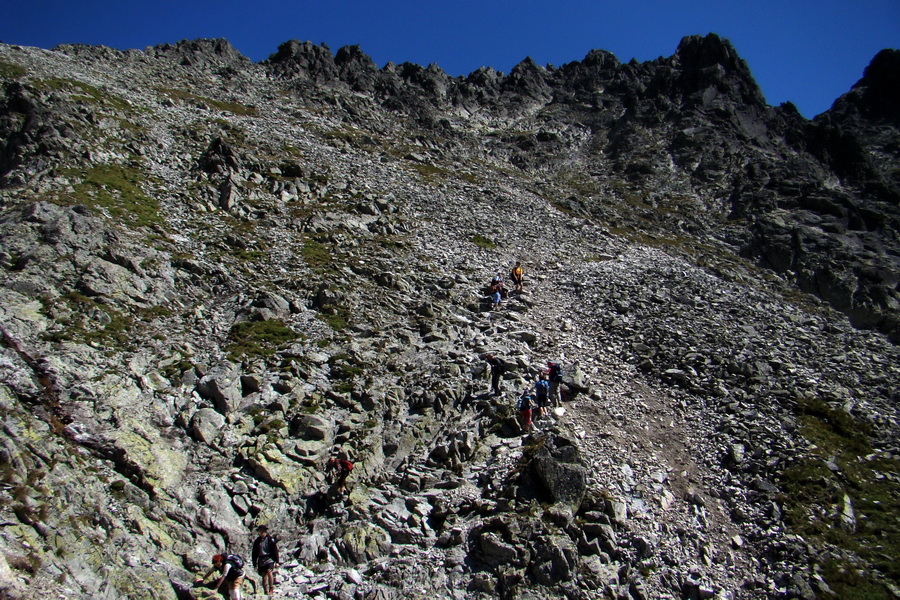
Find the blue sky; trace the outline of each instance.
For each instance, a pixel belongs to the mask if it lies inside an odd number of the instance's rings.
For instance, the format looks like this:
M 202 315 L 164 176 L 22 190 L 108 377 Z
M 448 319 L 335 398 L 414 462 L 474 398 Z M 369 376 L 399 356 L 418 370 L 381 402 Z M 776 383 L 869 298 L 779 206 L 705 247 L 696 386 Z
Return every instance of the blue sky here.
M 358 44 L 381 67 L 387 62 L 436 63 L 451 75 L 464 75 L 484 65 L 506 72 L 528 55 L 538 63 L 559 65 L 583 58 L 591 49 L 609 50 L 625 63 L 633 58 L 642 61 L 673 55 L 682 36 L 714 32 L 732 41 L 740 56 L 746 60 L 770 105 L 792 100 L 807 118 L 827 110 L 837 97 L 850 89 L 876 52 L 884 48 L 900 48 L 900 0 L 610 0 L 606 1 L 568 0 L 379 0 L 269 0 L 245 1 L 174 0 L 114 1 L 31 0 L 5 3 L 0 24 L 0 42 L 49 48 L 60 43 L 100 44 L 117 48 L 138 48 L 196 38 L 226 38 L 245 56 L 258 62 L 276 51 L 279 44 L 291 39 L 327 44 L 335 52 L 343 45 Z

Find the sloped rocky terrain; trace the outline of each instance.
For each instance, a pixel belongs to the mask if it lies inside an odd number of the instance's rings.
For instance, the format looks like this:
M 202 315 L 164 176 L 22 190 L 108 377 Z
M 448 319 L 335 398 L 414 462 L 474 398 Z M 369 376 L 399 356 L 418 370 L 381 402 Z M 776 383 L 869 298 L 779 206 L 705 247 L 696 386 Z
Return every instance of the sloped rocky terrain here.
M 47 50 L 0 45 L 0 275 L 0 549 L 0 594 L 10 598 L 199 598 L 192 581 L 218 551 L 249 553 L 255 525 L 265 522 L 281 539 L 283 562 L 275 596 L 343 599 L 446 598 L 891 598 L 900 595 L 898 555 L 898 313 L 900 162 L 900 52 L 878 53 L 857 85 L 814 121 L 804 120 L 791 105 L 770 108 L 730 43 L 712 36 L 685 38 L 672 57 L 626 65 L 601 50 L 560 68 L 523 61 L 507 75 L 486 68 L 457 79 L 432 66 L 375 64 L 359 49 L 286 42 L 268 60 L 253 64 L 223 40 L 199 40 L 133 52 L 73 45 Z M 516 419 L 515 400 L 550 359 L 565 365 L 564 402 L 524 435 Z M 526 287 L 492 311 L 485 284 L 518 260 L 526 267 Z M 330 493 L 323 464 L 338 451 L 354 461 L 346 495 Z M 483 355 L 491 351 L 507 362 L 503 395 L 491 396 Z

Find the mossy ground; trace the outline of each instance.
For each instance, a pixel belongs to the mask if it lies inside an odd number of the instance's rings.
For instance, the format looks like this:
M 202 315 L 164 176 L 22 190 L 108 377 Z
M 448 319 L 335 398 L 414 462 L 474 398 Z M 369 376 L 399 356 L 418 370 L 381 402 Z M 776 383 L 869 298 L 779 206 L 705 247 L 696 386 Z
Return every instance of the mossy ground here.
M 255 116 L 259 113 L 256 108 L 238 103 L 221 101 L 206 97 L 201 96 L 185 90 L 166 88 L 156 88 L 162 94 L 174 100 L 195 104 L 241 116 Z
M 792 529 L 820 548 L 835 547 L 859 557 L 859 564 L 833 559 L 822 565 L 824 579 L 841 599 L 877 599 L 894 597 L 879 580 L 882 576 L 900 587 L 900 526 L 900 478 L 898 474 L 899 461 L 873 452 L 870 443 L 870 428 L 845 411 L 837 409 L 818 399 L 804 399 L 797 404 L 796 412 L 801 434 L 815 446 L 809 454 L 798 459 L 780 473 L 781 488 L 790 491 L 781 497 L 785 512 L 785 521 Z M 853 532 L 842 529 L 838 523 L 845 493 L 851 499 L 856 518 L 856 528 Z
M 274 355 L 278 347 L 285 345 L 301 337 L 301 336 L 279 320 L 264 320 L 238 323 L 232 328 L 229 334 L 230 342 L 226 348 L 230 358 L 236 360 L 245 356 L 253 356 L 270 357 Z
M 142 190 L 142 184 L 147 181 L 145 174 L 138 168 L 123 165 L 108 164 L 82 169 L 66 169 L 61 173 L 76 181 L 73 186 L 74 191 L 59 195 L 56 199 L 59 203 L 68 205 L 82 204 L 106 213 L 113 219 L 125 225 L 137 227 L 159 227 L 164 225 L 158 202 Z
M 496 242 L 492 240 L 481 235 L 476 234 L 472 237 L 470 241 L 477 246 L 481 248 L 490 250 L 496 248 L 497 246 Z

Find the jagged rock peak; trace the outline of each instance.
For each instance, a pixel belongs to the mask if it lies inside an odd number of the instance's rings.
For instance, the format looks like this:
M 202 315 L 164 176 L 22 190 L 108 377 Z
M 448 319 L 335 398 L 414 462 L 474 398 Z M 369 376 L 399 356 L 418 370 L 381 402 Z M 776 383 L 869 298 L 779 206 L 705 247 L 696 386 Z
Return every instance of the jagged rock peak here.
M 167 43 L 151 47 L 146 50 L 147 55 L 157 58 L 175 58 L 184 66 L 233 66 L 237 67 L 249 65 L 251 61 L 237 50 L 227 39 L 221 38 L 210 39 L 202 38 L 193 40 L 182 40 L 173 45 Z
M 593 66 L 601 69 L 614 68 L 618 67 L 621 64 L 617 57 L 612 53 L 608 51 L 596 49 L 590 50 L 581 63 L 586 66 Z
M 308 41 L 289 40 L 279 46 L 277 52 L 264 61 L 263 64 L 269 66 L 276 77 L 287 78 L 301 77 L 319 81 L 334 79 L 337 75 L 337 69 L 334 56 L 327 44 L 316 45 Z
M 877 54 L 865 70 L 862 78 L 853 86 L 852 90 L 858 93 L 858 104 L 861 111 L 871 117 L 892 119 L 900 121 L 900 50 L 894 49 L 884 49 Z
M 687 91 L 700 90 L 712 86 L 735 97 L 745 103 L 760 105 L 765 104 L 765 99 L 746 62 L 742 59 L 729 41 L 713 33 L 703 36 L 695 35 L 683 37 L 671 61 L 682 71 L 680 81 Z
M 376 69 L 376 65 L 369 55 L 365 54 L 361 49 L 359 45 L 352 45 L 350 46 L 345 46 L 339 49 L 335 57 L 335 61 L 337 65 L 342 66 L 349 64 L 356 64 L 366 68 Z
M 717 34 L 711 33 L 705 36 L 695 35 L 684 37 L 679 44 L 675 55 L 684 69 L 702 69 L 717 65 L 721 65 L 727 69 L 749 74 L 749 70 L 746 64 L 738 55 L 731 43 L 726 39 L 720 38 Z

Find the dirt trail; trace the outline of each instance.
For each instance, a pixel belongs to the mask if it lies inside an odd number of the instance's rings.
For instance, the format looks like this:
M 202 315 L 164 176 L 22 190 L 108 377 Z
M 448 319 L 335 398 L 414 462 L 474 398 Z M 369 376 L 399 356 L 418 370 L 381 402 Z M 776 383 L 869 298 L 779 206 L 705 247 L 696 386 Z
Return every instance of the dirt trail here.
M 543 349 L 535 353 L 535 361 L 559 360 L 564 364 L 581 368 L 591 388 L 591 395 L 580 394 L 573 401 L 564 403 L 565 412 L 558 424 L 575 435 L 589 469 L 591 485 L 599 487 L 615 499 L 626 502 L 629 512 L 629 528 L 633 538 L 649 539 L 657 546 L 653 555 L 682 564 L 705 564 L 708 572 L 716 572 L 715 584 L 735 590 L 741 582 L 734 579 L 752 559 L 739 548 L 738 530 L 728 515 L 727 510 L 715 496 L 726 475 L 720 467 L 702 459 L 716 453 L 710 445 L 712 432 L 706 429 L 702 419 L 685 409 L 664 388 L 645 380 L 635 367 L 604 351 L 602 346 L 603 332 L 596 330 L 596 323 L 581 322 L 574 305 L 581 300 L 559 293 L 558 282 L 550 276 L 543 282 L 530 281 L 527 290 L 535 305 L 521 320 L 545 337 L 545 346 L 557 352 L 551 356 L 541 356 Z M 562 324 L 559 328 L 549 329 L 546 324 Z

